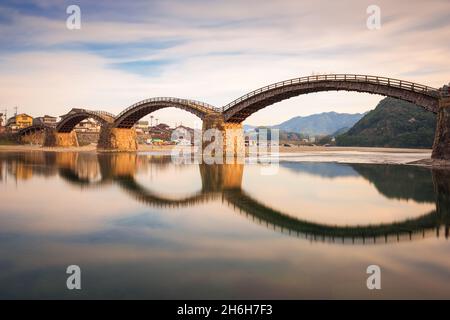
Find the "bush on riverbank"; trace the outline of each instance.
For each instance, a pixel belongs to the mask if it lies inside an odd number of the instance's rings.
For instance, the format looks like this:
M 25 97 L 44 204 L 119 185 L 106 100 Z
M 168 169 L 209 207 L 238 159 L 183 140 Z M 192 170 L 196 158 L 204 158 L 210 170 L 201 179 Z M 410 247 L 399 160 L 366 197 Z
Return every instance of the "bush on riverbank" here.
M 10 133 L 2 133 L 4 134 L 0 134 L 0 145 L 17 145 L 18 143 L 15 135 Z

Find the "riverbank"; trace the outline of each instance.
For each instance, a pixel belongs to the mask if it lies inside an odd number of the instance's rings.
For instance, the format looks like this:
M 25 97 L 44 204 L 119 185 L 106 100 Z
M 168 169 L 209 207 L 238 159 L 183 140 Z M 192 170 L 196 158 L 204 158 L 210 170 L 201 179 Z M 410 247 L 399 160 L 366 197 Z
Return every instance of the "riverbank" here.
M 324 151 L 328 152 L 333 151 L 348 151 L 371 152 L 401 153 L 422 153 L 424 154 L 431 153 L 431 149 L 421 149 L 399 148 L 364 147 L 340 147 L 334 146 L 330 147 L 320 146 L 295 146 L 289 147 L 279 146 L 279 153 L 307 152 L 316 151 Z M 17 144 L 13 145 L 0 145 L 0 152 L 17 151 L 55 151 L 59 152 L 64 151 L 96 151 L 96 145 L 92 144 L 79 147 L 43 147 L 39 145 L 20 145 Z M 145 145 L 139 145 L 139 151 L 144 151 L 159 150 L 157 151 L 172 150 L 175 145 L 163 145 L 159 146 Z
M 408 164 L 426 166 L 434 165 L 431 159 L 431 149 L 417 149 L 395 148 L 363 147 L 334 147 L 312 146 L 301 146 L 299 147 L 280 147 L 279 154 L 280 161 L 326 162 L 349 163 L 396 164 Z
M 45 147 L 38 145 L 0 145 L 0 152 L 22 152 L 35 151 L 58 152 L 97 152 L 97 146 L 92 144 L 78 147 Z M 139 145 L 138 151 L 169 151 L 173 149 L 173 146 L 157 146 Z

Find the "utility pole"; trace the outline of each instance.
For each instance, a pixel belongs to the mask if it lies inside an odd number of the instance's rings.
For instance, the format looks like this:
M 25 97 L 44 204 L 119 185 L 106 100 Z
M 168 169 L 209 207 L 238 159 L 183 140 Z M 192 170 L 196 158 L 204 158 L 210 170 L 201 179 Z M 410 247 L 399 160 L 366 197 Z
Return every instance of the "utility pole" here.
M 6 128 L 7 119 L 8 121 L 7 114 L 7 108 L 6 108 L 2 111 L 4 111 L 4 114 L 3 115 L 5 120 L 4 121 L 4 125 Z
M 18 108 L 17 106 L 14 107 L 15 111 L 15 116 L 17 116 Z

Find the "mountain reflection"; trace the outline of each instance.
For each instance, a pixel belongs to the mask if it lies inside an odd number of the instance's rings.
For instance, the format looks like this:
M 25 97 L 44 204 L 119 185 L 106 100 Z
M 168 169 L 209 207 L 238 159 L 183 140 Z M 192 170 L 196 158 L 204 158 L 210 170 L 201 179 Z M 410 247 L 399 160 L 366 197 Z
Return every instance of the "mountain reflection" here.
M 362 177 L 372 184 L 380 194 L 387 198 L 435 204 L 435 210 L 407 220 L 381 224 L 346 226 L 337 226 L 312 222 L 296 218 L 273 208 L 253 198 L 241 187 L 245 165 L 239 164 L 209 165 L 197 164 L 201 179 L 201 190 L 190 195 L 175 199 L 169 194 L 156 193 L 140 183 L 136 177 L 138 173 L 154 169 L 163 170 L 173 166 L 170 156 L 141 155 L 128 153 L 106 154 L 82 153 L 59 153 L 32 152 L 28 153 L 3 153 L 0 158 L 0 178 L 4 181 L 11 177 L 17 180 L 28 180 L 35 176 L 58 176 L 68 183 L 81 188 L 100 188 L 104 185 L 117 185 L 132 198 L 149 206 L 176 208 L 187 206 L 193 206 L 211 201 L 220 201 L 257 223 L 267 227 L 290 235 L 313 240 L 349 244 L 385 243 L 424 238 L 428 236 L 439 236 L 441 232 L 448 238 L 449 228 L 450 196 L 450 175 L 447 171 L 400 165 L 385 165 L 283 162 L 279 165 L 293 172 L 304 173 L 329 179 L 344 177 Z

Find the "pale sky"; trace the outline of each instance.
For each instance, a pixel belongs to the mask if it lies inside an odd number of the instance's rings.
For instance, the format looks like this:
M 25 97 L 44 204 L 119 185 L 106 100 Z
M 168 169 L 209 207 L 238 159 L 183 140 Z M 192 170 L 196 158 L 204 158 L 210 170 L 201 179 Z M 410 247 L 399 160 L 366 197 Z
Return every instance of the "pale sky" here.
M 450 82 L 450 0 L 419 1 L 415 0 L 383 1 L 376 0 L 312 1 L 125 1 L 69 1 L 51 0 L 29 1 L 2 1 L 0 6 L 0 113 L 6 108 L 11 116 L 16 105 L 23 112 L 36 116 L 45 114 L 62 115 L 74 107 L 108 111 L 116 114 L 138 101 L 157 96 L 170 96 L 201 100 L 220 107 L 254 89 L 274 82 L 317 73 L 355 73 L 393 77 L 436 87 Z M 297 97 L 266 108 L 249 117 L 245 123 L 260 125 L 276 124 L 295 116 L 330 111 L 354 113 L 372 109 L 382 97 L 358 93 L 327 92 Z M 172 125 L 180 122 L 192 126 L 198 119 L 194 116 L 182 110 L 169 109 L 153 114 L 162 121 Z M 81 30 L 69 30 L 66 26 L 66 7 L 72 4 L 80 5 L 81 12 Z M 368 6 L 374 4 L 381 8 L 381 30 L 369 30 L 366 25 Z

